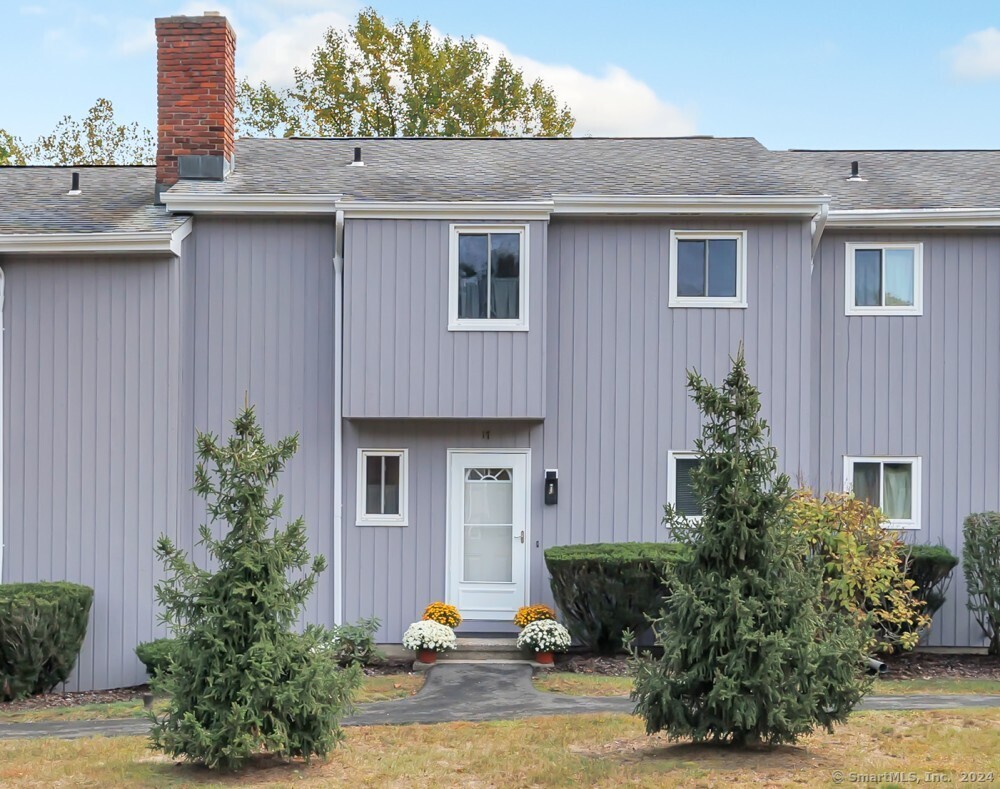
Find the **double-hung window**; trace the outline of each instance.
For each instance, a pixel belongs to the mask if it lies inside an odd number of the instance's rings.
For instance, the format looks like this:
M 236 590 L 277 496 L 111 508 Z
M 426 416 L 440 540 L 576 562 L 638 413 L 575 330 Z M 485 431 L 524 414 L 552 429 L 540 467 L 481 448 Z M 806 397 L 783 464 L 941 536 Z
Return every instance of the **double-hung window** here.
M 363 450 L 358 451 L 357 525 L 388 525 L 407 526 L 407 450 Z
M 673 230 L 670 235 L 670 287 L 669 306 L 674 307 L 720 307 L 741 308 L 747 306 L 746 291 L 746 231 L 728 232 Z
M 528 293 L 527 226 L 452 225 L 451 229 L 449 260 L 449 331 L 488 331 L 493 330 L 523 331 L 528 329 L 527 300 Z
M 847 315 L 922 315 L 922 244 L 892 243 L 846 243 L 846 277 L 845 310 Z
M 688 518 L 699 518 L 703 515 L 700 501 L 694 491 L 691 481 L 691 473 L 697 466 L 699 462 L 697 454 L 693 452 L 681 451 L 670 451 L 668 455 L 668 469 L 667 502 L 673 506 L 678 515 Z
M 853 492 L 856 497 L 880 508 L 887 519 L 889 527 L 899 529 L 920 529 L 920 457 L 856 457 L 847 456 L 845 460 L 845 490 Z

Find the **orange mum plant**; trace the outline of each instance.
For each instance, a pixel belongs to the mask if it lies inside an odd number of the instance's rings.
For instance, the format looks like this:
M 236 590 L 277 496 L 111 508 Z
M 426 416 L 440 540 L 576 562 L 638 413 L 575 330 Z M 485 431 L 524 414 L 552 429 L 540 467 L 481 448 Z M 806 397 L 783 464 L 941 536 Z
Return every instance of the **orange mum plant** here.
M 520 628 L 524 628 L 533 622 L 547 620 L 556 620 L 556 614 L 554 610 L 548 606 L 543 604 L 536 604 L 528 606 L 521 607 L 516 614 L 513 621 Z
M 452 628 L 458 627 L 463 621 L 458 609 L 454 606 L 443 602 L 433 602 L 426 607 L 422 617 L 423 620 L 432 620 Z

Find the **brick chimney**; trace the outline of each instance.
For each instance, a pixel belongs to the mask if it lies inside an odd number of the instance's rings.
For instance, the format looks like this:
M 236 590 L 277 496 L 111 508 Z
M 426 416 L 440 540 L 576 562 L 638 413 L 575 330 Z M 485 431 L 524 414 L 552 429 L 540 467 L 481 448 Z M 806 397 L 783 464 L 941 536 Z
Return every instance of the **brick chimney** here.
M 236 84 L 235 79 L 235 34 L 227 19 L 216 12 L 208 12 L 201 16 L 176 16 L 156 19 L 157 53 L 157 100 L 158 106 L 156 180 L 156 198 L 159 203 L 161 192 L 181 178 L 224 179 L 234 162 Z

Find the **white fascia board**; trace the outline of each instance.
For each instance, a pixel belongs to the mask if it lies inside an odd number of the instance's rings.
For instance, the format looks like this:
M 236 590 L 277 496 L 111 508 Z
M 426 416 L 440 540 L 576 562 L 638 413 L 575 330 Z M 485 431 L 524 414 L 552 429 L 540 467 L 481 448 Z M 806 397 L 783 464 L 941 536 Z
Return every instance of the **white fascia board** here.
M 90 254 L 113 253 L 158 253 L 179 254 L 180 242 L 190 231 L 190 221 L 173 231 L 133 231 L 90 233 L 53 233 L 0 235 L 0 253 L 45 254 L 63 254 L 67 253 Z
M 514 221 L 547 220 L 553 208 L 552 200 L 513 201 L 362 201 L 344 200 L 338 205 L 347 219 L 434 219 L 459 221 L 466 220 L 507 220 Z
M 173 213 L 266 214 L 336 214 L 338 200 L 342 198 L 342 194 L 246 194 L 172 193 L 168 191 L 161 194 L 166 209 Z
M 1000 208 L 941 208 L 937 209 L 876 209 L 830 210 L 828 222 L 829 227 L 876 228 L 948 227 L 963 228 L 986 227 L 1000 227 Z
M 671 215 L 686 214 L 702 216 L 719 215 L 764 215 L 813 217 L 822 210 L 822 206 L 829 204 L 830 196 L 822 195 L 623 195 L 618 196 L 573 194 L 557 194 L 552 196 L 555 204 L 553 213 L 559 214 L 650 215 Z

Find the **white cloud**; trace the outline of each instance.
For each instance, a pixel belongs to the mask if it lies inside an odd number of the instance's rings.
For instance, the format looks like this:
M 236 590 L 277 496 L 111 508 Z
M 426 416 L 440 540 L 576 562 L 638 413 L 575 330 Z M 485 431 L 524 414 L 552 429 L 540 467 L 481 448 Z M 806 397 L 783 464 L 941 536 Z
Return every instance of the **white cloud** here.
M 574 132 L 578 136 L 678 136 L 694 134 L 697 127 L 693 114 L 661 99 L 650 86 L 621 67 L 613 65 L 606 66 L 600 75 L 588 74 L 570 66 L 545 63 L 512 53 L 501 43 L 483 36 L 476 36 L 478 40 L 487 46 L 494 55 L 503 54 L 531 80 L 539 78 L 553 89 L 559 99 L 569 105 L 577 121 Z
M 949 52 L 952 74 L 963 79 L 1000 79 L 1000 29 L 991 27 L 967 35 L 954 47 Z
M 274 86 L 289 86 L 293 80 L 293 68 L 306 66 L 310 63 L 312 53 L 320 44 L 327 29 L 331 26 L 345 31 L 351 20 L 344 14 L 338 11 L 325 11 L 315 14 L 301 14 L 283 18 L 260 36 L 237 48 L 238 70 L 254 82 L 265 80 Z

